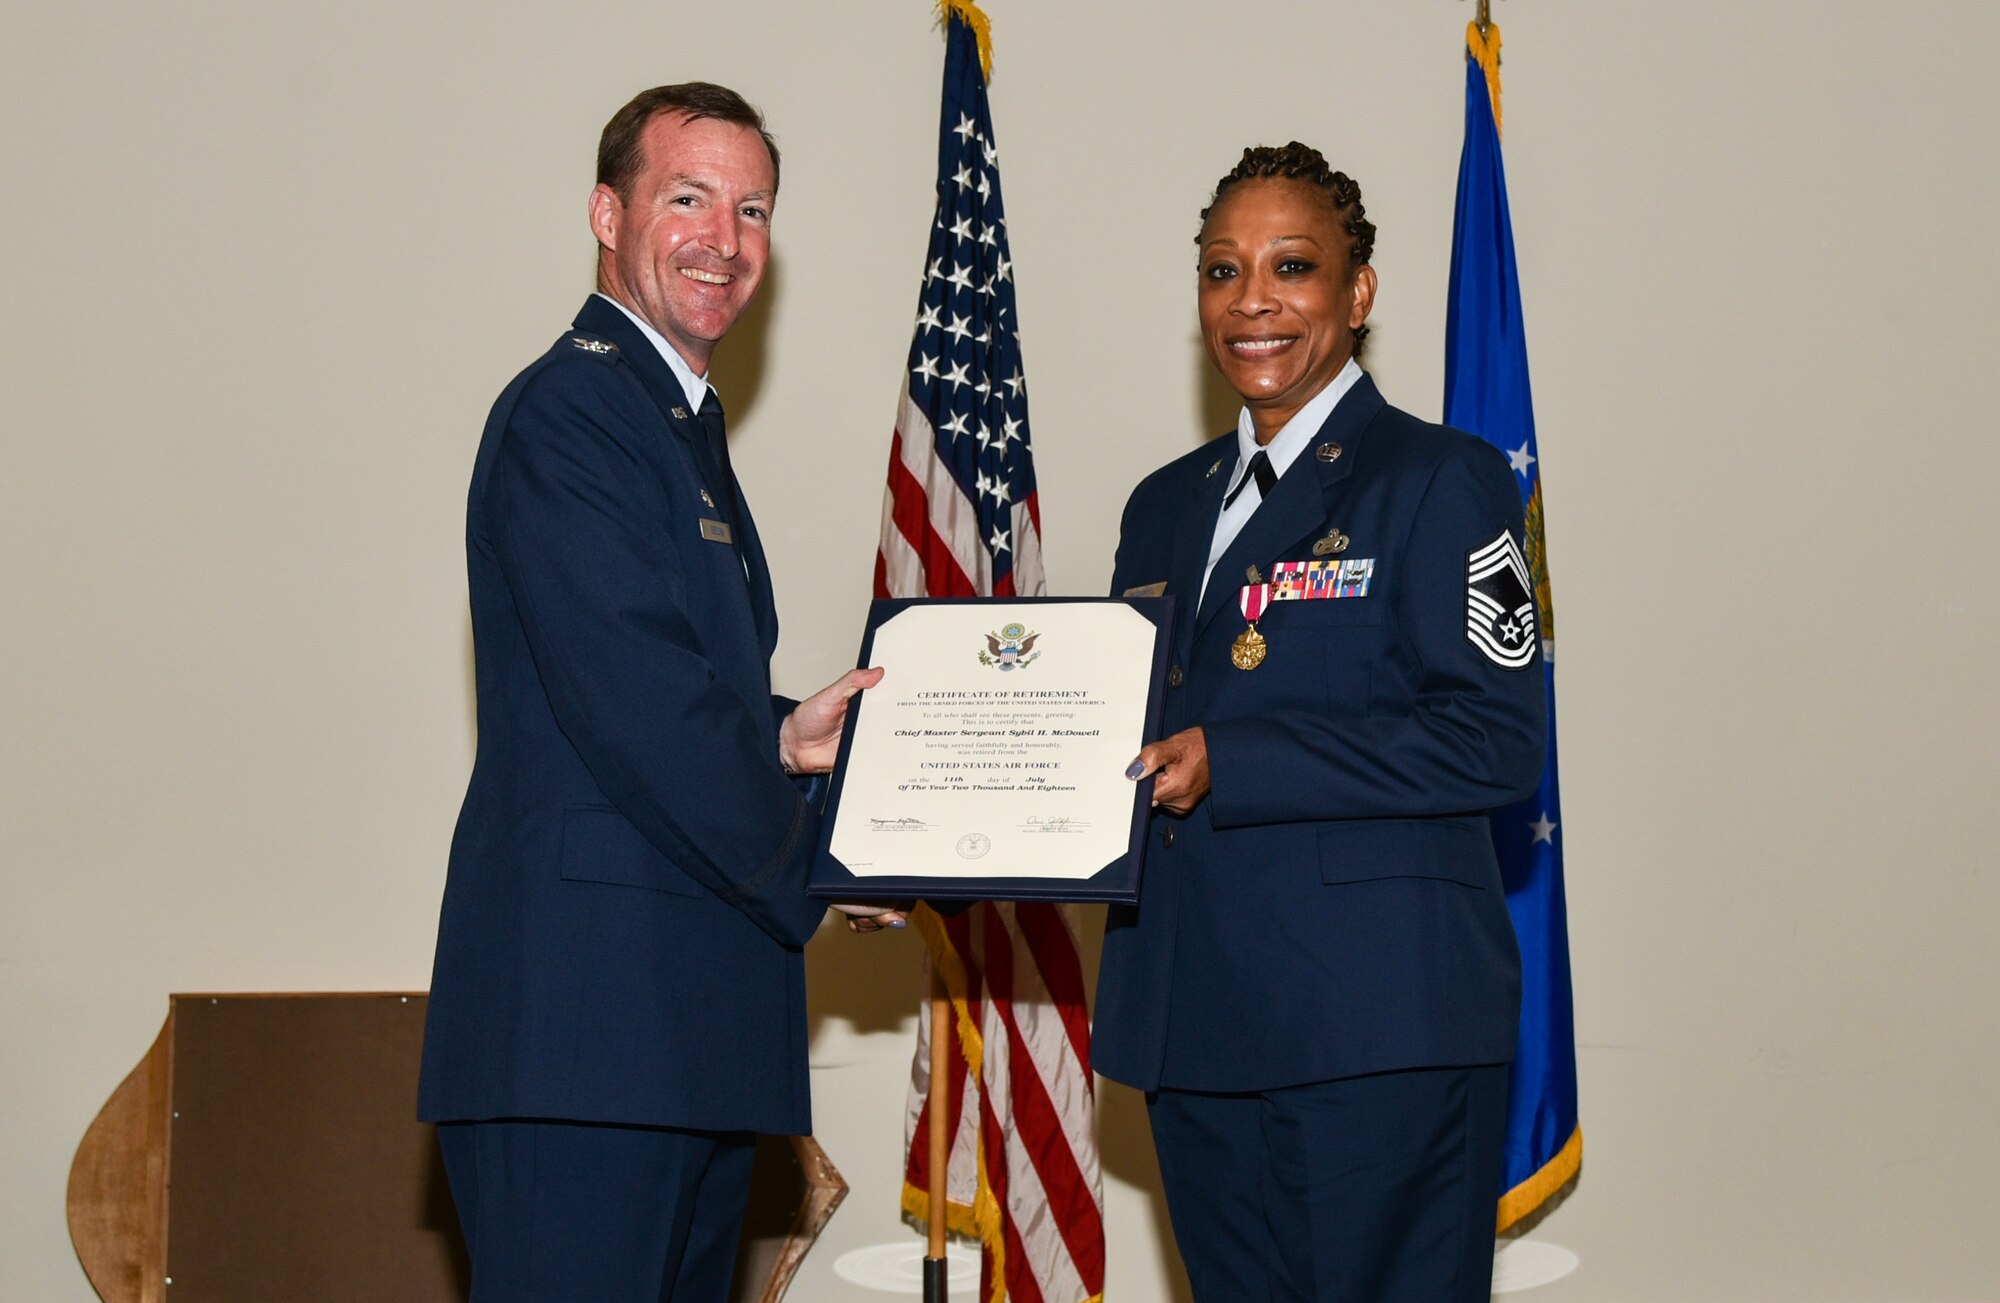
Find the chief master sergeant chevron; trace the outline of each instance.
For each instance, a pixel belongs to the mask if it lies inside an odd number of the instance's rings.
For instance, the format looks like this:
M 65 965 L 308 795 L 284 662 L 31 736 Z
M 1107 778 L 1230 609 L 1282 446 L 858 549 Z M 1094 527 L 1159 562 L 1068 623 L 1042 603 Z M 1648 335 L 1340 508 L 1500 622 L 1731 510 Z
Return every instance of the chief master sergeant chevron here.
M 720 1300 L 727 1296 L 756 1132 L 809 1132 L 802 947 L 825 913 L 804 891 L 818 820 L 791 775 L 830 768 L 848 699 L 881 675 L 853 670 L 802 704 L 772 696 L 768 669 L 778 630 L 765 551 L 730 468 L 719 404 L 705 377 L 712 352 L 756 292 L 768 259 L 779 156 L 758 112 L 732 90 L 696 82 L 642 92 L 605 126 L 589 208 L 599 290 L 547 352 L 506 387 L 490 414 L 473 469 L 466 538 L 477 677 L 478 753 L 450 854 L 423 1057 L 419 1115 L 435 1122 L 473 1266 L 473 1300 Z M 841 907 L 871 928 L 901 916 L 872 906 Z

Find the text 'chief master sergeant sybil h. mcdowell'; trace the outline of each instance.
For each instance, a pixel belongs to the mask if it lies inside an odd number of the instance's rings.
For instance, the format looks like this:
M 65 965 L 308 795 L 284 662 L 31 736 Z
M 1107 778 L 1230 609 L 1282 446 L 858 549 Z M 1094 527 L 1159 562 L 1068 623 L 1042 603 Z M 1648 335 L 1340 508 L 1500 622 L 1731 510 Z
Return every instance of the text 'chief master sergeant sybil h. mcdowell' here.
M 1093 1067 L 1145 1091 L 1175 1236 L 1200 1303 L 1269 1299 L 1380 1303 L 1482 1303 L 1488 1297 L 1509 1061 L 1516 1031 L 1520 963 L 1484 811 L 1531 792 L 1540 774 L 1547 719 L 1518 493 L 1506 460 L 1485 442 L 1390 408 L 1355 360 L 1377 285 L 1359 187 L 1307 146 L 1251 149 L 1220 183 L 1199 235 L 1197 310 L 1209 356 L 1245 403 L 1237 430 L 1167 465 L 1136 488 L 1124 514 L 1112 591 L 1164 591 L 1178 600 L 1163 740 L 1144 749 L 1133 773 L 1161 773 L 1140 902 L 1109 911 L 1096 1010 Z
M 804 890 L 819 820 L 791 775 L 830 769 L 848 699 L 880 674 L 854 670 L 801 704 L 772 695 L 768 664 L 779 634 L 765 552 L 729 464 L 719 403 L 705 378 L 711 354 L 756 292 L 767 263 L 779 157 L 756 109 L 723 87 L 694 83 L 645 91 L 604 128 L 588 219 L 599 246 L 596 293 L 549 350 L 508 385 L 492 409 L 477 455 L 468 505 L 467 550 L 477 677 L 478 754 L 450 853 L 423 1058 L 420 1115 L 436 1122 L 472 1262 L 474 1299 L 717 1300 L 726 1297 L 757 1132 L 809 1132 L 803 949 L 825 912 Z M 874 906 L 849 911 L 900 922 Z

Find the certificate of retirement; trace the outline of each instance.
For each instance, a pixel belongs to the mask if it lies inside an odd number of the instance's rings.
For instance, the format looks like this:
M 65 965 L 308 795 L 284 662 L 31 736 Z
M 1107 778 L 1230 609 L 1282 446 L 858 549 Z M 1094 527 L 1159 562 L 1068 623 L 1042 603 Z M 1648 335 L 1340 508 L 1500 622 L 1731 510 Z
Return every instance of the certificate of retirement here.
M 814 893 L 877 889 L 893 878 L 909 893 L 934 897 L 1128 899 L 1136 894 L 1137 859 L 1151 789 L 1124 776 L 1157 716 L 1157 692 L 1169 603 L 1158 599 L 950 599 L 878 603 L 864 661 L 885 668 L 884 680 L 852 705 L 827 819 L 826 848 L 839 883 L 814 882 Z

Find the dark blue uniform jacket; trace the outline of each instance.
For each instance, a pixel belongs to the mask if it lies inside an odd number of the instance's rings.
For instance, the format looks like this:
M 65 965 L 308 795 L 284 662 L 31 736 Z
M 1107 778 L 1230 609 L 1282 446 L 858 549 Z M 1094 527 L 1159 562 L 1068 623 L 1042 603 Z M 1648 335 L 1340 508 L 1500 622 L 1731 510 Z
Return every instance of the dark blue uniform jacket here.
M 1392 1069 L 1505 1062 L 1512 1057 L 1519 998 L 1519 956 L 1483 811 L 1532 792 L 1541 770 L 1547 720 L 1539 655 L 1507 669 L 1468 635 L 1468 560 L 1508 531 L 1519 546 L 1524 516 L 1508 462 L 1488 444 L 1389 407 L 1364 376 L 1282 477 L 1214 569 L 1204 601 L 1195 605 L 1223 494 L 1238 469 L 1233 433 L 1174 461 L 1139 484 L 1125 509 L 1112 592 L 1161 583 L 1178 602 L 1164 732 L 1205 728 L 1213 791 L 1185 818 L 1155 811 L 1139 905 L 1109 911 L 1095 1015 L 1094 1068 L 1138 1088 L 1255 1091 Z M 1269 657 L 1251 672 L 1234 668 L 1229 649 L 1247 625 L 1237 600 L 1249 566 L 1309 560 L 1374 559 L 1366 597 L 1274 602 L 1259 620 Z M 1312 549 L 1334 531 L 1350 540 L 1342 552 Z
M 424 1048 L 419 1113 L 428 1120 L 537 1117 L 795 1133 L 809 1131 L 802 948 L 825 912 L 803 890 L 817 819 L 777 762 L 777 725 L 791 705 L 771 694 L 767 662 L 778 637 L 769 572 L 746 506 L 730 539 L 721 538 L 731 486 L 714 463 L 676 376 L 637 328 L 610 303 L 592 297 L 567 333 L 502 392 L 484 430 L 469 495 L 467 549 L 477 679 L 478 753 L 451 850 Z

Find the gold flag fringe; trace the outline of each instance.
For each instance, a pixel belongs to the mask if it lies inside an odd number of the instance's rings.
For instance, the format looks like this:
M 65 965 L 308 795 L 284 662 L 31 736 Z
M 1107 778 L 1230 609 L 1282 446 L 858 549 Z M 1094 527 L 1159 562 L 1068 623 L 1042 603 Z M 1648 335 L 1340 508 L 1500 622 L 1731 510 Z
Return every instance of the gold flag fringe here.
M 982 75 L 990 82 L 992 62 L 992 50 L 990 28 L 990 21 L 985 13 L 971 0 L 939 0 L 938 11 L 941 20 L 947 20 L 954 15 L 965 22 L 974 33 L 982 67 Z
M 1489 92 L 1497 134 L 1502 134 L 1501 85 L 1499 67 L 1501 44 L 1501 31 L 1498 25 L 1489 23 L 1483 34 L 1477 22 L 1471 22 L 1467 29 L 1467 44 L 1470 56 L 1479 63 L 1484 72 Z
M 969 1006 L 970 983 L 965 964 L 945 930 L 941 917 L 922 903 L 909 915 L 926 944 L 931 961 L 943 979 L 951 1001 L 961 1050 L 971 1079 L 982 1084 L 983 1038 Z M 998 1198 L 991 1185 L 981 1127 L 975 1126 L 975 1200 L 970 1210 L 947 1199 L 945 1224 L 948 1230 L 977 1236 L 993 1264 L 992 1303 L 1004 1303 L 1006 1292 L 1004 1270 L 1005 1248 Z M 926 1224 L 932 1215 L 927 1190 L 920 1190 L 905 1181 L 902 1209 Z
M 1565 1145 L 1540 1169 L 1501 1197 L 1497 1208 L 1496 1234 L 1503 1233 L 1540 1207 L 1580 1173 L 1583 1143 L 1580 1126 L 1571 1133 Z

